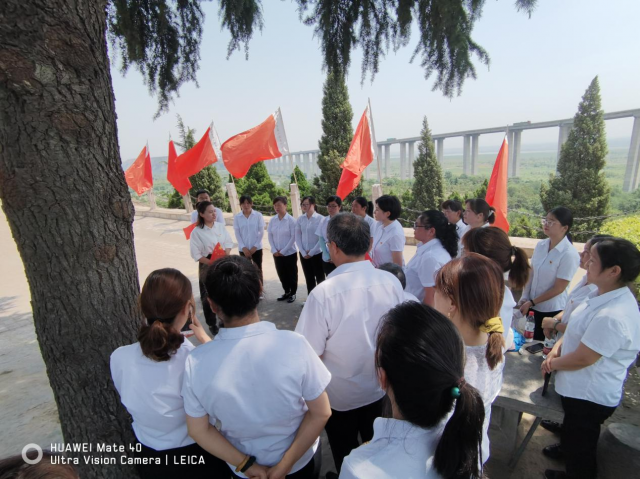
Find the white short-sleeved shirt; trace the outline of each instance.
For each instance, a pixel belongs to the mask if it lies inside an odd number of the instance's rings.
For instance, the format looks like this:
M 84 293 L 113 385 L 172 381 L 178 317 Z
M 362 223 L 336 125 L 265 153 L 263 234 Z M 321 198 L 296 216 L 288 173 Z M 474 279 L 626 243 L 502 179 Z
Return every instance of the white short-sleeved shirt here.
M 205 257 L 212 253 L 218 242 L 224 249 L 233 248 L 234 243 L 230 235 L 226 230 L 225 226 L 219 223 L 215 222 L 211 228 L 205 225 L 201 228 L 197 226 L 193 229 L 190 239 L 190 252 L 191 256 L 195 261 L 199 261 L 201 257 Z
M 324 217 L 316 212 L 314 212 L 310 219 L 306 214 L 299 217 L 296 222 L 296 240 L 297 248 L 303 256 L 314 256 L 321 253 L 321 250 L 318 244 L 318 237 L 316 232 L 320 224 Z
M 254 247 L 260 251 L 263 247 L 262 241 L 264 234 L 265 225 L 263 215 L 255 210 L 252 210 L 248 218 L 244 216 L 243 211 L 234 216 L 234 230 L 240 253 L 244 247 L 251 249 Z
M 133 429 L 138 440 L 146 446 L 159 451 L 191 445 L 195 442 L 188 434 L 184 407 L 181 391 L 186 358 L 194 347 L 186 338 L 180 347 L 168 361 L 154 361 L 144 356 L 139 343 L 120 347 L 112 353 L 110 361 L 111 374 L 116 388 L 120 395 L 121 401 L 133 418 Z
M 407 421 L 380 417 L 374 420 L 374 434 L 372 440 L 353 450 L 344 460 L 339 479 L 439 479 L 443 477 L 438 473 L 433 464 L 435 452 L 446 424 L 446 419 L 433 428 L 420 428 Z
M 279 252 L 285 256 L 296 254 L 295 236 L 296 222 L 292 216 L 286 213 L 281 220 L 278 215 L 272 217 L 267 228 L 268 239 L 272 253 Z
M 301 423 L 308 409 L 304 400 L 316 400 L 324 391 L 332 376 L 303 337 L 291 331 L 277 330 L 273 323 L 264 321 L 234 328 L 222 328 L 214 340 L 199 347 L 187 359 L 182 393 L 186 412 L 191 417 L 202 417 L 208 414 L 210 425 L 220 421 L 219 429 L 228 441 L 242 453 L 255 456 L 259 464 L 270 466 L 277 464 L 292 444 Z M 291 473 L 298 471 L 310 461 L 319 443 L 317 438 L 313 445 L 293 466 Z
M 602 356 L 598 361 L 592 365 L 575 371 L 558 371 L 556 377 L 556 391 L 563 396 L 590 401 L 605 406 L 614 407 L 619 405 L 628 368 L 635 360 L 640 349 L 640 313 L 634 296 L 628 288 L 624 287 L 598 296 L 598 291 L 590 293 L 587 299 L 577 306 L 573 311 L 564 336 L 562 348 L 562 356 L 566 356 L 575 351 L 581 343 Z
M 517 304 L 509 288 L 505 285 L 505 291 L 502 305 L 500 309 L 500 317 L 501 317 L 504 329 L 503 335 L 508 343 L 509 334 L 512 338 L 511 327 L 514 310 Z M 507 348 L 509 345 L 507 343 Z
M 489 459 L 490 447 L 488 432 L 491 416 L 491 405 L 499 393 L 502 385 L 503 371 L 505 362 L 504 358 L 493 370 L 490 369 L 486 359 L 486 352 L 487 344 L 480 346 L 465 346 L 466 354 L 466 360 L 464 372 L 464 377 L 467 383 L 476 388 L 482 396 L 485 410 L 485 416 L 483 426 L 482 446 L 481 447 L 483 465 Z
M 434 287 L 436 274 L 442 267 L 452 259 L 450 255 L 445 249 L 439 239 L 435 238 L 428 242 L 418 245 L 415 256 L 409 262 L 405 268 L 406 284 L 406 290 L 416 296 L 420 301 L 424 300 L 425 293 L 424 289 L 427 287 Z
M 588 298 L 589 295 L 597 290 L 597 286 L 593 284 L 587 284 L 587 276 L 585 275 L 569 294 L 561 322 L 564 324 L 568 324 L 571 318 L 571 314 L 576 307 Z M 558 341 L 564 334 L 558 330 L 556 338 Z
M 540 241 L 536 246 L 531 261 L 532 271 L 530 279 L 523 292 L 522 298 L 533 299 L 552 288 L 557 278 L 571 282 L 579 266 L 580 259 L 577 251 L 566 236 L 549 252 L 550 238 Z M 567 300 L 568 284 L 566 289 L 560 294 L 548 300 L 536 304 L 533 309 L 540 312 L 550 312 L 563 310 Z
M 373 238 L 373 246 L 371 252 L 372 261 L 377 268 L 383 264 L 392 262 L 392 252 L 403 252 L 405 244 L 405 237 L 403 228 L 397 220 L 395 220 L 386 227 L 379 222 L 375 230 Z M 403 267 L 404 265 L 404 257 L 403 259 Z
M 420 303 L 422 302 L 415 296 L 412 293 L 408 292 L 405 289 L 404 294 L 404 301 L 412 301 Z
M 461 257 L 463 251 L 462 238 L 467 232 L 471 227 L 465 223 L 461 218 L 456 224 L 456 230 L 458 238 L 458 252 L 456 257 Z
M 332 409 L 339 411 L 352 410 L 373 403 L 385 395 L 379 385 L 374 362 L 377 330 L 381 317 L 398 304 L 404 301 L 404 293 L 398 279 L 388 272 L 375 269 L 367 260 L 353 263 L 342 264 L 329 274 L 326 280 L 314 288 L 306 301 L 295 330 L 306 337 L 314 350 L 321 358 L 333 376 L 327 389 Z
M 214 206 L 216 213 L 216 218 L 215 222 L 218 223 L 222 223 L 220 224 L 225 225 L 225 221 L 224 219 L 222 210 Z M 198 218 L 198 214 L 197 210 L 191 213 L 191 223 L 196 223 Z
M 320 240 L 326 242 L 327 240 L 327 232 L 328 224 L 331 219 L 330 215 L 325 217 L 323 217 L 318 226 L 316 232 L 316 236 L 320 238 Z M 329 262 L 330 256 L 328 252 L 325 254 L 327 255 L 323 254 L 323 261 Z
M 375 232 L 376 227 L 377 229 L 377 222 L 371 216 L 367 215 L 365 215 L 363 219 L 369 225 L 370 231 L 370 235 L 373 239 Z

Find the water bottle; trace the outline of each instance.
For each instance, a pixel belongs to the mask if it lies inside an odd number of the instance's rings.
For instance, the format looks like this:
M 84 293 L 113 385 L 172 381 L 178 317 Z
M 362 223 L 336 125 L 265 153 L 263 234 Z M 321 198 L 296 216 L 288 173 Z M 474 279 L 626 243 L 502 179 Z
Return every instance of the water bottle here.
M 551 351 L 556 342 L 556 340 L 555 336 L 551 338 L 548 338 L 546 336 L 543 345 L 543 358 L 546 359 L 546 357 Z
M 534 336 L 535 326 L 534 311 L 529 311 L 527 319 L 525 326 L 525 333 L 524 331 L 525 342 L 532 342 Z

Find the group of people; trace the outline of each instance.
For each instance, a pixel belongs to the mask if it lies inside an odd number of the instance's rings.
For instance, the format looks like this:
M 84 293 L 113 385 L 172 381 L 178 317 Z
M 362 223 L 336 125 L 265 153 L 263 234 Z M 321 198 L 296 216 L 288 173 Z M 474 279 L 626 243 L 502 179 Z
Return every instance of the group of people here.
M 116 349 L 111 358 L 112 378 L 124 404 L 132 416 L 134 433 L 142 446 L 139 468 L 142 477 L 318 478 L 321 458 L 320 433 L 325 429 L 339 478 L 453 477 L 478 479 L 490 454 L 488 434 L 491 406 L 501 389 L 503 371 L 513 337 L 511 323 L 514 312 L 535 312 L 537 339 L 564 333 L 542 364 L 542 373 L 557 372 L 556 387 L 565 409 L 565 423 L 544 425 L 561 434 L 561 444 L 545 448 L 545 454 L 566 460 L 566 471 L 546 471 L 546 478 L 596 478 L 595 450 L 600 426 L 620 402 L 626 371 L 640 349 L 640 312 L 627 284 L 640 274 L 640 251 L 631 243 L 620 238 L 594 237 L 579 256 L 570 241 L 571 212 L 563 206 L 550 211 L 542 222 L 547 239 L 539 242 L 531 259 L 500 229 L 492 227 L 494 212 L 484 200 L 447 201 L 437 210 L 424 211 L 413 222 L 418 251 L 406 265 L 404 259 L 404 233 L 397 220 L 401 212 L 399 199 L 385 194 L 375 201 L 374 219 L 368 215 L 373 207 L 363 198 L 355 198 L 350 213 L 341 213 L 342 200 L 334 195 L 326 199 L 328 217 L 319 216 L 313 196 L 301 199 L 303 215 L 295 221 L 287 212 L 287 198 L 274 198 L 275 213 L 266 231 L 284 294 L 280 299 L 295 301 L 299 254 L 309 294 L 294 331 L 278 331 L 272 322 L 261 321 L 257 309 L 262 293 L 262 215 L 252 209 L 251 198 L 241 197 L 242 212 L 233 219 L 240 256 L 229 255 L 234 242 L 218 223 L 216 208 L 204 198 L 197 206 L 198 224 L 191 236 L 191 255 L 201 266 L 201 297 L 215 321 L 222 325 L 212 341 L 196 317 L 190 281 L 176 269 L 160 269 L 148 275 L 139 298 L 144 321 L 136 343 Z M 197 464 L 166 466 L 165 458 L 187 454 L 203 458 Z M 588 270 L 584 280 L 567 296 L 567 288 L 579 265 Z M 188 324 L 201 345 L 196 347 L 180 333 Z M 517 304 L 511 290 L 523 293 Z

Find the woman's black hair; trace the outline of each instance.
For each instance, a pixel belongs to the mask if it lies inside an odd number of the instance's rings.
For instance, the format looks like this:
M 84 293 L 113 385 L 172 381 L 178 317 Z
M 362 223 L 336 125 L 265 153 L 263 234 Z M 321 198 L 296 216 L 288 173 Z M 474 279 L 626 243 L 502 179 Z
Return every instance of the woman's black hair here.
M 314 196 L 304 196 L 301 201 L 302 204 L 306 199 L 308 201 L 310 205 L 316 205 L 316 201 Z
M 256 266 L 246 258 L 235 255 L 219 258 L 210 266 L 206 274 L 205 285 L 208 296 L 221 310 L 223 314 L 222 321 L 227 321 L 233 318 L 240 318 L 246 316 L 257 308 L 262 288 L 260 273 Z
M 378 208 L 384 212 L 389 212 L 390 214 L 388 219 L 392 221 L 397 219 L 400 215 L 402 211 L 401 204 L 399 200 L 396 196 L 390 195 L 381 195 L 376 201 Z
M 286 197 L 282 196 L 276 196 L 273 200 L 273 202 L 274 206 L 277 202 L 281 202 L 283 205 L 287 206 L 288 202 Z
M 342 205 L 342 200 L 339 196 L 333 195 L 328 197 L 327 197 L 325 205 L 327 206 L 330 204 L 328 203 L 335 202 L 340 208 Z
M 198 212 L 197 221 L 197 226 L 200 228 L 204 228 L 205 224 L 205 220 L 204 219 L 201 215 L 201 213 L 204 214 L 209 205 L 210 206 L 214 204 L 213 203 L 208 201 L 203 201 L 196 204 L 196 211 Z
M 573 215 L 571 210 L 566 207 L 560 206 L 553 209 L 548 212 L 555 217 L 562 226 L 566 226 L 568 227 L 567 231 L 565 235 L 570 242 L 573 243 L 572 239 L 572 235 L 570 234 L 570 230 L 573 224 Z
M 373 211 L 373 204 L 366 199 L 367 198 L 360 196 L 354 197 L 354 201 L 358 203 L 361 207 L 365 208 L 365 213 L 370 216 L 372 215 Z
M 418 216 L 419 221 L 425 226 L 428 226 L 434 228 L 436 233 L 436 237 L 442 244 L 445 250 L 449 253 L 452 258 L 456 257 L 458 253 L 458 243 L 457 228 L 455 224 L 449 223 L 445 215 L 441 211 L 433 210 L 426 210 Z
M 623 284 L 633 282 L 640 274 L 640 252 L 634 244 L 625 239 L 614 237 L 615 238 L 605 239 L 595 245 L 596 250 L 600 259 L 603 270 L 615 266 L 619 266 L 621 271 L 619 283 Z
M 485 200 L 480 198 L 474 199 L 469 199 L 465 201 L 465 205 L 469 205 L 470 209 L 477 215 L 479 214 L 483 214 L 483 218 L 485 223 L 493 224 L 495 221 L 495 208 L 489 205 Z
M 464 381 L 465 347 L 460 335 L 451 321 L 431 307 L 415 302 L 405 302 L 390 310 L 382 319 L 377 339 L 376 366 L 384 370 L 388 385 L 392 390 L 396 405 L 404 420 L 422 428 L 434 428 L 454 409 L 439 440 L 434 456 L 434 467 L 443 478 L 481 478 L 481 447 L 484 416 L 484 404 L 478 391 Z M 459 388 L 460 396 L 454 399 L 454 388 Z

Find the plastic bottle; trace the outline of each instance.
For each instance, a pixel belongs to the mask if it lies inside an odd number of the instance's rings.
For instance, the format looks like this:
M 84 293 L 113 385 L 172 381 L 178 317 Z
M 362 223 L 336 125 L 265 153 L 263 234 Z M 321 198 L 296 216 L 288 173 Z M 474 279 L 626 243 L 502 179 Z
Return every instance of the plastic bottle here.
M 547 359 L 546 358 L 546 357 L 551 351 L 556 342 L 556 338 L 555 336 L 551 338 L 545 338 L 543 345 L 543 358 Z
M 535 324 L 534 313 L 533 311 L 529 311 L 525 327 L 524 337 L 526 342 L 532 342 L 533 340 L 535 328 Z

